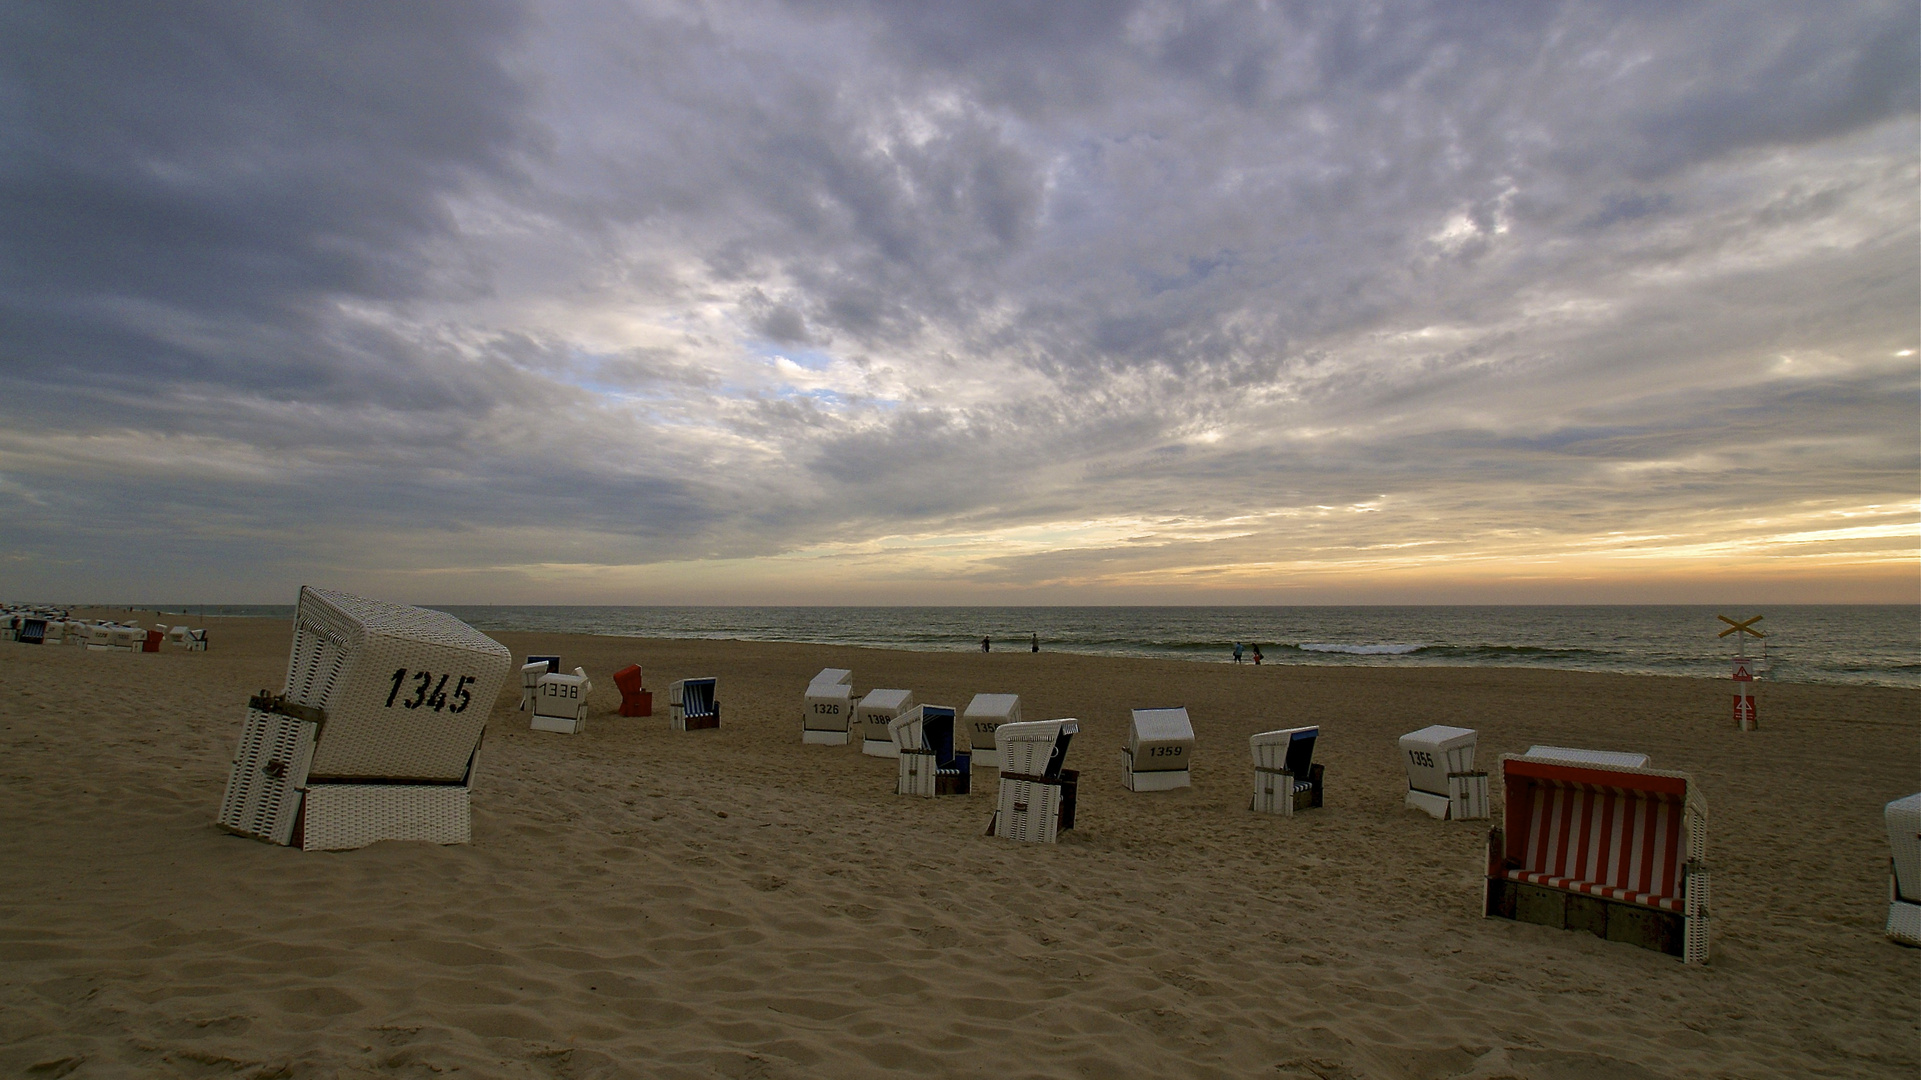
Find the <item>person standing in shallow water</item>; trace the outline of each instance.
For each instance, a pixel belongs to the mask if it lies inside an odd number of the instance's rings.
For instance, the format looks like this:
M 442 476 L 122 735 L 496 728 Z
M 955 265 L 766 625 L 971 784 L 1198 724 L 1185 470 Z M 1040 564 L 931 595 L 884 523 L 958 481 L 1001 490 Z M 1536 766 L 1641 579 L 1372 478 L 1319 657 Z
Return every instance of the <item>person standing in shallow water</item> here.
M 1238 641 L 1234 643 L 1232 652 L 1233 660 L 1237 665 L 1243 662 L 1243 646 Z
M 1037 632 L 1033 632 L 1031 640 L 1031 652 L 1036 653 L 1040 652 Z
M 1259 645 L 1255 644 L 1252 648 L 1252 655 L 1253 663 L 1257 666 L 1261 665 L 1263 659 L 1263 655 Z
M 981 641 L 981 650 L 983 653 L 987 653 L 991 651 L 991 640 L 989 636 L 984 636 Z

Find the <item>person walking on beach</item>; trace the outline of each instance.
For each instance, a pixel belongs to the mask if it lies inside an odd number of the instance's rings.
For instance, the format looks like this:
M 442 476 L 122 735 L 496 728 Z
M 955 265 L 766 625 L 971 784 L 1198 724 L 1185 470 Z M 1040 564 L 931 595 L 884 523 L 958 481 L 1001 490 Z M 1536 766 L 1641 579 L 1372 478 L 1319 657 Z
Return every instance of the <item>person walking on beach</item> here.
M 1259 645 L 1255 644 L 1252 648 L 1252 656 L 1253 662 L 1256 666 L 1260 666 L 1264 658 Z
M 981 650 L 983 653 L 987 653 L 991 651 L 991 640 L 989 636 L 984 636 L 981 641 Z
M 1031 652 L 1036 653 L 1040 652 L 1037 632 L 1032 633 L 1031 646 Z
M 1237 641 L 1233 645 L 1232 653 L 1234 662 L 1239 665 L 1243 660 L 1243 645 Z

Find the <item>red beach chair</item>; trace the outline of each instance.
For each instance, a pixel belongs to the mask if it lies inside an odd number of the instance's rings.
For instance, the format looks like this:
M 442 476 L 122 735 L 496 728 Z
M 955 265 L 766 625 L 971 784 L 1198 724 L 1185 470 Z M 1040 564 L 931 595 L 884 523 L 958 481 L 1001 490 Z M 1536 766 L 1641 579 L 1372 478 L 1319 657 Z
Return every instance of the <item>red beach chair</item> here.
M 612 677 L 623 699 L 617 711 L 621 717 L 650 717 L 653 712 L 652 692 L 643 689 L 642 670 L 638 665 L 630 665 L 615 672 Z
M 1530 755 L 1502 757 L 1505 804 L 1504 826 L 1490 831 L 1484 914 L 1583 931 L 1682 957 L 1687 964 L 1708 960 L 1708 869 L 1705 863 L 1707 812 L 1705 800 L 1687 774 L 1626 765 Z

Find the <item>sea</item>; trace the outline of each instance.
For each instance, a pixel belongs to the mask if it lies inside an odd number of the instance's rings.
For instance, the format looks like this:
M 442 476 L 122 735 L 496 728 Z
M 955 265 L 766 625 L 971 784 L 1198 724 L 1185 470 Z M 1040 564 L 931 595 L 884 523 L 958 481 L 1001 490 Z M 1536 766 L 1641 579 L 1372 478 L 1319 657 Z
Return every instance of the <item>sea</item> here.
M 1382 667 L 1514 667 L 1724 678 L 1738 647 L 1761 660 L 1760 676 L 1771 681 L 1921 688 L 1921 609 L 1911 605 L 1792 605 L 1753 610 L 1702 606 L 1457 606 L 832 607 L 436 606 L 483 631 L 549 632 L 659 638 L 782 641 L 927 651 L 978 650 L 984 637 L 994 650 L 1043 650 L 1082 654 L 1231 663 L 1236 642 L 1249 663 L 1257 646 L 1265 663 Z M 185 605 L 167 609 L 184 614 L 292 617 L 292 606 Z M 1764 639 L 1724 630 L 1757 614 Z

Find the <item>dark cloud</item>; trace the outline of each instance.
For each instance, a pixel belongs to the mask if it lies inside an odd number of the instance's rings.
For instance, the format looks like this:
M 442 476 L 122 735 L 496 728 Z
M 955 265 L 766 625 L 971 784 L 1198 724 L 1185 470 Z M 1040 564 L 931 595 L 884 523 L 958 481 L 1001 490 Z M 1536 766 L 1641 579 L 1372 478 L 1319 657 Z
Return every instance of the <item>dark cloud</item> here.
M 251 590 L 306 572 L 449 574 L 486 601 L 488 582 L 540 580 L 535 565 L 648 566 L 811 553 L 893 581 L 1226 580 L 1283 552 L 1376 553 L 1418 543 L 1465 557 L 1509 542 L 1572 550 L 1617 527 L 1691 536 L 1703 506 L 1758 522 L 1911 498 L 1916 339 L 1917 79 L 1912 6 L 1220 3 L 607 3 L 580 5 L 13 5 L 0 14 L 0 513 L 1 587 L 96 581 L 130 549 L 187 592 L 247 564 Z

